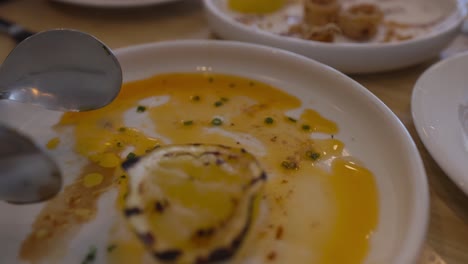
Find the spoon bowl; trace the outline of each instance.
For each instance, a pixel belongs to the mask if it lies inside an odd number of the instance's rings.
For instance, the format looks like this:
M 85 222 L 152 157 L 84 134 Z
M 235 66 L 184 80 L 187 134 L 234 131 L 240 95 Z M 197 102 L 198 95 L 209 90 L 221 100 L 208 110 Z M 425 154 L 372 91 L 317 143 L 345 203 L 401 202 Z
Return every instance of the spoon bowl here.
M 0 99 L 6 99 L 30 104 L 39 105 L 48 109 L 64 111 L 86 111 L 100 108 L 108 104 L 116 97 L 120 90 L 122 82 L 122 74 L 119 62 L 107 46 L 91 35 L 78 31 L 66 29 L 57 29 L 38 33 L 24 40 L 9 55 L 0 68 Z
M 0 177 L 0 200 L 4 200 L 13 203 L 26 203 L 39 202 L 51 198 L 61 189 L 62 181 L 60 171 L 55 162 L 47 155 L 40 150 L 30 139 L 14 130 L 5 126 L 0 125 L 0 167 L 2 171 Z

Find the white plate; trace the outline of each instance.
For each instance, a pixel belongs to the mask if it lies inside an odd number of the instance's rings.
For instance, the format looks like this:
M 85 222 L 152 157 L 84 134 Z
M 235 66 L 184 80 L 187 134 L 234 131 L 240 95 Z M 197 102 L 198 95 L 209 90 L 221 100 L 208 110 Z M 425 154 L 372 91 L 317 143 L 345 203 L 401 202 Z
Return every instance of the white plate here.
M 418 133 L 427 149 L 441 167 L 456 184 L 468 195 L 468 76 L 468 53 L 463 53 L 437 63 L 426 71 L 418 80 L 413 91 L 412 102 L 412 112 L 415 125 Z
M 411 40 L 393 43 L 325 43 L 282 36 L 252 27 L 239 22 L 233 17 L 233 12 L 227 7 L 226 0 L 204 0 L 205 7 L 209 23 L 214 32 L 226 39 L 256 43 L 286 49 L 312 58 L 346 73 L 366 73 L 392 70 L 416 64 L 437 56 L 457 35 L 466 13 L 466 8 L 463 0 L 407 0 L 415 3 L 420 7 L 416 10 L 423 10 L 428 3 L 433 3 L 432 8 L 439 8 L 448 9 L 448 17 L 437 25 L 431 32 Z
M 371 242 L 371 248 L 366 264 L 407 264 L 414 263 L 423 244 L 428 221 L 428 187 L 423 164 L 414 142 L 405 128 L 395 115 L 376 97 L 361 85 L 346 76 L 331 68 L 293 53 L 268 47 L 242 43 L 219 41 L 182 41 L 142 45 L 118 50 L 117 55 L 122 65 L 125 81 L 143 79 L 159 73 L 210 71 L 248 77 L 274 85 L 300 98 L 304 103 L 338 124 L 340 131 L 336 136 L 346 144 L 345 151 L 363 162 L 375 175 L 379 194 L 379 223 Z M 16 257 L 21 242 L 31 229 L 30 225 L 42 205 L 16 206 L 0 202 L 0 246 L 0 263 L 16 263 Z M 10 102 L 0 101 L 0 119 L 28 134 L 43 146 L 54 134 L 49 127 L 56 123 L 61 114 Z M 106 203 L 104 196 L 99 202 L 100 210 L 95 221 L 84 226 L 71 244 L 68 252 L 64 252 L 67 260 L 82 259 L 91 245 L 105 241 L 112 217 L 115 213 L 112 199 Z M 63 149 L 51 153 L 60 161 L 66 161 L 70 153 L 70 149 Z M 65 163 L 61 164 L 70 176 L 76 174 L 76 168 Z M 73 179 L 67 178 L 67 183 Z
M 72 4 L 86 6 L 98 7 L 109 8 L 118 8 L 135 7 L 153 5 L 166 3 L 170 2 L 181 1 L 179 0 L 54 0 L 52 1 Z

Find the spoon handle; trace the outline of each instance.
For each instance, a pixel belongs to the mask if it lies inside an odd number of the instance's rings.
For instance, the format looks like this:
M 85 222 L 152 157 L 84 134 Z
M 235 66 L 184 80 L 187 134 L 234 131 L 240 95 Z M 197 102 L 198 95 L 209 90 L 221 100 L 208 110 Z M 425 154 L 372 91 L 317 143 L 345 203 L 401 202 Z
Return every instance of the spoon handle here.
M 33 32 L 27 30 L 21 26 L 17 24 L 4 19 L 0 18 L 0 31 L 9 35 L 18 43 L 19 43 L 30 36 L 34 34 Z

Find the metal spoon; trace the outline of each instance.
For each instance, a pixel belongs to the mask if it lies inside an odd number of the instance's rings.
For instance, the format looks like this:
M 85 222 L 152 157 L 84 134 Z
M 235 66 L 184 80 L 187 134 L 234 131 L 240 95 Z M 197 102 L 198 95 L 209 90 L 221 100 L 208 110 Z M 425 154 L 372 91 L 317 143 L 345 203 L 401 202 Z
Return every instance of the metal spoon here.
M 54 30 L 39 33 L 28 38 L 17 46 L 10 54 L 0 68 L 0 99 L 4 99 L 37 105 L 50 109 L 68 111 L 82 111 L 95 109 L 105 106 L 115 98 L 120 90 L 122 79 L 121 69 L 117 60 L 109 49 L 101 42 L 88 34 L 71 30 Z M 34 142 L 18 132 L 0 124 L 0 200 L 16 203 L 27 203 L 43 201 L 55 195 L 60 190 L 62 181 L 60 171 L 54 161 L 37 147 Z
M 42 106 L 48 109 L 67 111 L 84 111 L 100 108 L 108 104 L 118 95 L 122 82 L 122 75 L 119 63 L 108 47 L 89 34 L 72 30 L 61 29 L 41 32 L 29 37 L 19 44 L 8 56 L 0 68 L 0 99 L 5 99 Z
M 41 201 L 49 198 L 55 195 L 60 190 L 62 182 L 59 169 L 53 160 L 45 154 L 28 138 L 11 129 L 4 126 L 0 126 L 0 171 L 0 200 L 3 200 L 14 203 L 28 203 Z

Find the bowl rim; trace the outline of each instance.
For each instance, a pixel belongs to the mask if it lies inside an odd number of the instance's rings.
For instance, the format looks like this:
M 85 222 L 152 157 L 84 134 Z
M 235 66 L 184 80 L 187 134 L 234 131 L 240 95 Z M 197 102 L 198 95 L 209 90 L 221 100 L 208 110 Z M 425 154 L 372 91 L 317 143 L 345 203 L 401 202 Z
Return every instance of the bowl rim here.
M 388 125 L 394 128 L 406 155 L 409 161 L 410 181 L 407 183 L 411 186 L 412 192 L 410 198 L 413 204 L 408 217 L 407 225 L 409 232 L 405 232 L 405 238 L 398 255 L 395 259 L 395 264 L 411 263 L 415 263 L 419 258 L 424 245 L 429 222 L 429 209 L 430 203 L 428 181 L 424 165 L 418 149 L 412 137 L 404 125 L 396 115 L 376 96 L 361 84 L 335 69 L 312 59 L 306 57 L 289 51 L 267 46 L 236 41 L 204 40 L 177 40 L 175 41 L 164 41 L 156 43 L 151 43 L 121 48 L 115 51 L 117 58 L 122 58 L 136 53 L 147 52 L 160 52 L 166 50 L 172 50 L 176 49 L 185 51 L 190 49 L 207 50 L 218 48 L 224 51 L 231 49 L 236 49 L 241 51 L 254 52 L 261 55 L 276 56 L 292 59 L 311 70 L 323 72 L 331 78 L 340 79 L 349 83 L 349 89 L 353 89 L 357 93 L 375 106 L 380 114 L 384 116 Z M 124 63 L 122 68 L 126 69 Z
M 465 4 L 465 0 L 451 0 L 456 6 L 455 10 L 448 16 L 445 18 L 447 19 L 452 16 L 456 16 L 451 23 L 437 31 L 431 32 L 420 37 L 400 42 L 382 43 L 325 43 L 317 41 L 281 36 L 264 30 L 255 30 L 248 26 L 233 20 L 229 17 L 213 3 L 220 0 L 203 0 L 205 11 L 213 15 L 224 23 L 236 28 L 244 34 L 256 34 L 264 40 L 271 42 L 278 43 L 282 45 L 294 45 L 297 47 L 310 48 L 331 49 L 340 48 L 352 51 L 387 48 L 399 48 L 404 46 L 417 45 L 440 37 L 460 27 L 464 21 L 468 13 L 468 8 Z

